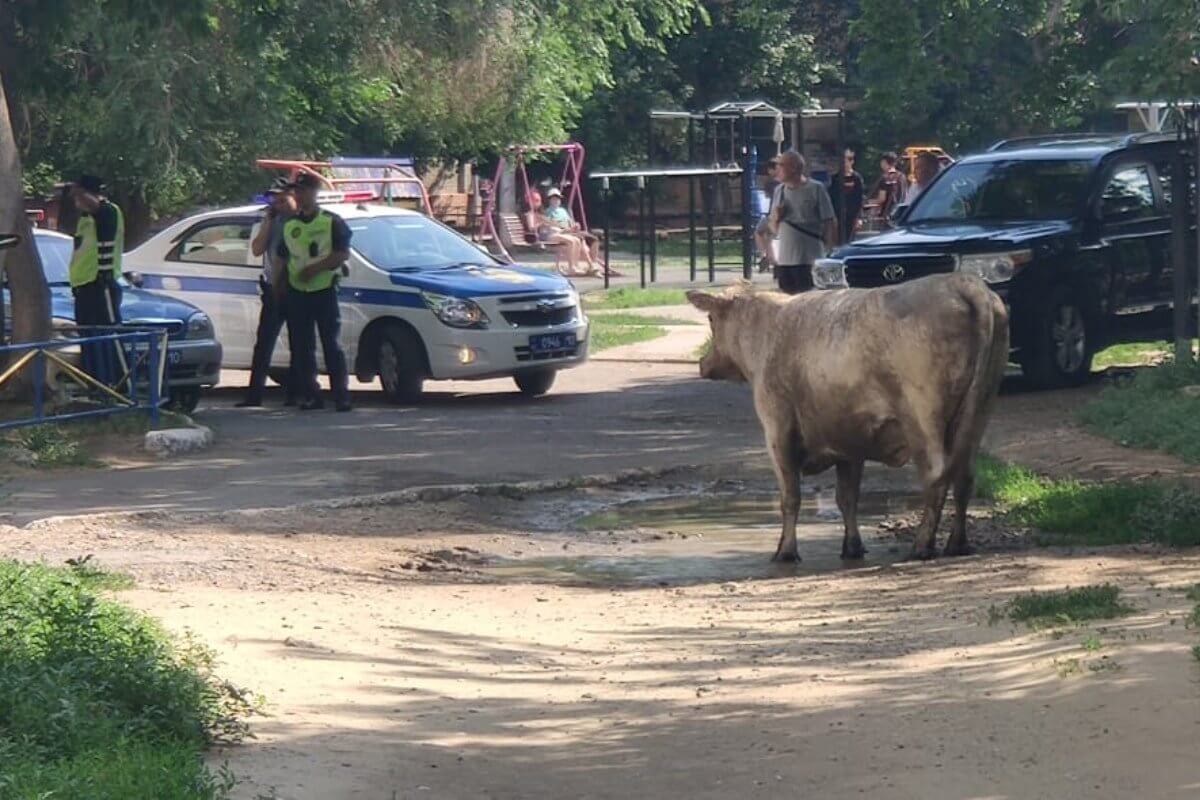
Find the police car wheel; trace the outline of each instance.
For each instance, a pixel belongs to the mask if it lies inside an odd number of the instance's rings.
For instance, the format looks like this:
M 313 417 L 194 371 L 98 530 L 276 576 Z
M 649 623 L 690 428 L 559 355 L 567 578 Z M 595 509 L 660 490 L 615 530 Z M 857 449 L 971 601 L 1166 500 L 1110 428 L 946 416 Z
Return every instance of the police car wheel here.
M 551 369 L 531 370 L 519 372 L 514 375 L 514 380 L 518 388 L 524 395 L 534 397 L 546 394 L 552 386 L 556 377 L 556 371 Z
M 410 404 L 420 400 L 426 375 L 423 350 L 419 340 L 409 331 L 397 327 L 387 329 L 380 338 L 377 354 L 377 369 L 385 396 L 390 402 L 398 404 Z

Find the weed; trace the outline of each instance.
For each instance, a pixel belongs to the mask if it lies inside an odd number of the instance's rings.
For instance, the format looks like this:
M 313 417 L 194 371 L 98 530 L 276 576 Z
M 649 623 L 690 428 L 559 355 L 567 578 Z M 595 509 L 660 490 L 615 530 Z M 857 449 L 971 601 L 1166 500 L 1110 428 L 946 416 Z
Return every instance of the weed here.
M 1104 647 L 1099 635 L 1091 634 L 1082 641 L 1081 645 L 1084 650 L 1088 652 L 1097 652 Z
M 1007 605 L 1007 616 L 1015 622 L 1024 622 L 1035 628 L 1042 628 L 1060 625 L 1072 625 L 1096 619 L 1110 619 L 1126 615 L 1135 609 L 1120 600 L 1120 588 L 1111 584 L 1104 584 L 1047 592 L 1032 592 L 1012 598 Z
M 94 562 L 92 553 L 81 557 L 67 559 L 66 563 L 72 574 L 87 589 L 93 591 L 119 591 L 131 588 L 135 585 L 133 578 L 127 574 L 110 572 L 102 569 Z
M 1169 359 L 1162 366 L 1140 370 L 1128 384 L 1106 388 L 1097 398 L 1081 409 L 1078 416 L 1083 425 L 1095 433 L 1127 446 L 1155 449 L 1167 452 L 1194 463 L 1200 463 L 1200 417 L 1195 412 L 1196 400 L 1178 391 L 1185 386 L 1200 384 L 1200 363 L 1190 362 L 1178 365 Z
M 226 797 L 234 782 L 227 771 L 214 775 L 204 767 L 198 755 L 211 742 L 239 740 L 247 735 L 246 716 L 256 710 L 256 703 L 215 676 L 213 652 L 193 640 L 172 640 L 150 619 L 95 594 L 95 588 L 106 581 L 85 556 L 66 570 L 0 561 L 0 762 L 6 766 L 0 778 L 0 796 L 21 798 L 86 797 L 98 800 L 151 797 L 169 800 L 213 800 Z
M 92 459 L 85 453 L 79 441 L 60 426 L 50 424 L 34 426 L 23 430 L 18 437 L 19 444 L 32 455 L 37 466 L 50 468 L 72 466 L 84 466 L 92 463 Z
M 1060 678 L 1064 678 L 1081 673 L 1081 661 L 1077 658 L 1070 658 L 1066 659 L 1055 659 L 1053 663 Z
M 1006 518 L 1014 523 L 1041 531 L 1038 542 L 1043 545 L 1072 544 L 1098 546 L 1144 542 L 1155 542 L 1176 546 L 1200 545 L 1200 495 L 1185 487 L 1146 482 L 1092 483 L 1074 480 L 1056 480 L 1040 476 L 1023 468 L 982 455 L 977 462 L 977 494 L 999 504 Z

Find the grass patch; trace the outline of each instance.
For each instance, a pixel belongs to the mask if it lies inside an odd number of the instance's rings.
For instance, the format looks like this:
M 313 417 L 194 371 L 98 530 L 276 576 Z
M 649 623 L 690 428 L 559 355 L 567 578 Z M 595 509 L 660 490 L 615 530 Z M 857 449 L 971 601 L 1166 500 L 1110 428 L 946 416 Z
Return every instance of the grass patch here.
M 1082 641 L 1081 645 L 1084 650 L 1088 652 L 1097 652 L 1103 648 L 1103 643 L 1099 636 L 1091 634 Z
M 1194 363 L 1180 364 L 1169 362 L 1161 366 L 1141 370 L 1128 383 L 1107 388 L 1078 412 L 1079 421 L 1092 432 L 1127 446 L 1160 450 L 1194 463 L 1200 463 L 1200 400 L 1181 393 L 1181 387 L 1200 384 L 1200 366 Z
M 51 468 L 94 465 L 94 461 L 86 452 L 78 438 L 62 426 L 49 424 L 20 429 L 17 434 L 15 443 L 31 455 L 34 467 Z
M 686 289 L 619 287 L 614 289 L 589 293 L 583 297 L 584 306 L 589 310 L 596 309 L 600 310 L 609 309 L 615 310 L 658 306 L 687 305 Z
M 1104 584 L 1047 592 L 1032 592 L 1015 597 L 1004 606 L 1003 615 L 1012 621 L 1025 623 L 1035 628 L 1043 628 L 1061 625 L 1073 625 L 1094 620 L 1117 618 L 1131 613 L 1134 609 L 1120 600 L 1120 588 L 1111 584 Z
M 659 315 L 642 315 L 631 313 L 617 312 L 598 312 L 589 318 L 593 321 L 608 325 L 633 326 L 693 326 L 699 324 L 695 321 Z
M 1189 600 L 1195 602 L 1200 603 L 1200 583 L 1190 586 L 1185 592 L 1185 597 Z
M 668 331 L 661 327 L 643 325 L 635 326 L 612 325 L 606 324 L 597 318 L 592 318 L 589 343 L 589 352 L 595 353 L 616 347 L 653 340 L 666 335 Z
M 1153 365 L 1158 363 L 1172 352 L 1173 344 L 1162 340 L 1151 342 L 1137 342 L 1114 345 L 1096 354 L 1093 361 L 1093 370 L 1103 370 L 1112 367 L 1132 367 Z
M 656 255 L 659 267 L 687 267 L 690 263 L 690 242 L 686 232 L 677 236 L 656 240 Z M 740 238 L 729 238 L 714 238 L 714 256 L 716 262 L 736 262 L 740 268 L 742 255 Z M 614 237 L 612 242 L 613 256 L 624 262 L 637 261 L 639 249 L 638 238 Z M 708 240 L 703 226 L 698 226 L 696 248 L 698 270 L 707 271 Z M 646 256 L 648 265 L 650 242 L 646 241 Z
M 214 675 L 213 652 L 192 641 L 171 639 L 154 621 L 97 594 L 99 587 L 125 582 L 103 574 L 85 557 L 66 570 L 0 560 L 0 765 L 0 797 L 17 799 L 52 798 L 191 800 L 215 800 L 226 797 L 234 782 L 228 773 L 212 774 L 201 761 L 202 750 L 214 742 L 239 740 L 247 734 L 244 718 L 256 704 Z
M 696 348 L 692 355 L 698 360 L 701 360 L 710 354 L 712 350 L 712 338 L 711 333 L 702 344 Z
M 1056 480 L 1037 475 L 1026 469 L 984 456 L 977 461 L 977 491 L 981 497 L 995 501 L 1008 519 L 1017 524 L 1038 530 L 1038 543 L 1045 545 L 1070 544 L 1096 546 L 1152 542 L 1175 546 L 1192 546 L 1200 544 L 1200 495 L 1184 487 L 1150 482 L 1091 483 L 1074 480 Z
M 1194 659 L 1198 662 L 1200 662 L 1200 645 L 1192 646 L 1192 655 Z

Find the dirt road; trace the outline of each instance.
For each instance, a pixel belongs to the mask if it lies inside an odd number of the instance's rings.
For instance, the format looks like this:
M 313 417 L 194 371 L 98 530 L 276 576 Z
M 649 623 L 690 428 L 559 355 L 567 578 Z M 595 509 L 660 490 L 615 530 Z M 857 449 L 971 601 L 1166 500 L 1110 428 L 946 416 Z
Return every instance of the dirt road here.
M 167 465 L 132 462 L 107 470 L 18 476 L 7 519 L 23 527 L 0 527 L 0 555 L 54 562 L 92 552 L 101 565 L 134 574 L 138 586 L 121 598 L 216 647 L 228 678 L 265 695 L 267 716 L 254 720 L 255 740 L 213 755 L 243 778 L 237 797 L 336 800 L 343 798 L 883 798 L 1003 800 L 1196 797 L 1200 792 L 1200 670 L 1189 652 L 1200 636 L 1183 623 L 1192 606 L 1179 589 L 1200 581 L 1200 554 L 1131 549 L 1088 552 L 1021 549 L 1019 536 L 980 538 L 981 555 L 929 564 L 902 563 L 905 545 L 875 526 L 883 515 L 904 510 L 913 482 L 905 471 L 869 470 L 868 558 L 862 568 L 844 569 L 830 475 L 808 481 L 799 567 L 779 569 L 766 562 L 776 538 L 772 488 L 745 387 L 697 381 L 687 365 L 597 364 L 565 376 L 560 394 L 532 403 L 504 394 L 443 395 L 419 409 L 393 410 L 364 397 L 352 419 L 303 417 L 276 411 L 239 412 L 227 392 L 200 413 L 222 435 L 217 450 Z M 1004 397 L 989 433 L 989 449 L 1052 471 L 1079 471 L 1071 448 L 1085 447 L 1098 475 L 1189 470 L 1173 460 L 1125 451 L 1075 430 L 1070 413 L 1089 391 Z M 1137 611 L 1120 621 L 1043 633 L 992 620 L 991 610 L 1019 592 L 1109 581 L 1120 585 Z M 556 492 L 450 493 L 339 508 L 251 509 L 429 484 L 548 478 L 707 463 L 624 484 Z M 92 505 L 99 510 L 136 509 L 139 515 L 43 519 Z

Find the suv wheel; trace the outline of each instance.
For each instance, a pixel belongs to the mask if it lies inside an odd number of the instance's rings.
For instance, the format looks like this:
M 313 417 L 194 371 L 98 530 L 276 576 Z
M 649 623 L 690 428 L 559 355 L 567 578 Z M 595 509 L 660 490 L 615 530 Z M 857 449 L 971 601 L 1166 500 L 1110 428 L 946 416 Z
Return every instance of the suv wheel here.
M 527 396 L 534 397 L 546 394 L 552 386 L 556 377 L 556 370 L 550 369 L 542 369 L 538 370 L 528 370 L 514 373 L 514 381 L 521 392 Z
M 1026 376 L 1039 388 L 1045 388 L 1081 385 L 1089 378 L 1095 349 L 1095 334 L 1088 316 L 1077 302 L 1064 294 L 1055 298 L 1038 322 L 1037 335 L 1031 352 L 1022 356 L 1022 369 Z
M 386 399 L 395 404 L 411 404 L 419 401 L 427 375 L 422 344 L 416 335 L 403 327 L 393 326 L 386 329 L 380 338 L 376 356 L 377 369 Z

